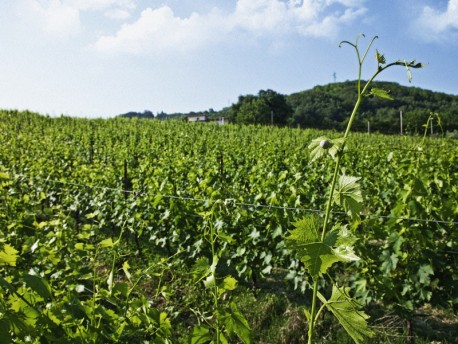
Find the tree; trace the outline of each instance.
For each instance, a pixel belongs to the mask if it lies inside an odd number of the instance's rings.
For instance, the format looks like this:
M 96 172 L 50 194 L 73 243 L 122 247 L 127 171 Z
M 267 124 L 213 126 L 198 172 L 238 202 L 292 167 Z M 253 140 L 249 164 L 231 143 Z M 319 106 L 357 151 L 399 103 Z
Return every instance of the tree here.
M 239 96 L 238 102 L 231 107 L 230 116 L 236 123 L 243 124 L 269 124 L 284 125 L 288 124 L 292 111 L 291 107 L 287 104 L 285 96 L 272 90 L 260 90 L 257 96 L 253 95 Z

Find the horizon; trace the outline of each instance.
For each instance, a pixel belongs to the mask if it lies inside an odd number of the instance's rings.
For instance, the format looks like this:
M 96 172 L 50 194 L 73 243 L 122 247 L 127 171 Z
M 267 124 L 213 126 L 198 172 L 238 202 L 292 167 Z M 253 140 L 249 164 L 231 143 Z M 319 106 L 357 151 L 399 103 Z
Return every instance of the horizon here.
M 5 48 L 0 53 L 0 108 L 26 110 L 52 116 L 93 117 L 110 118 L 127 112 L 180 113 L 200 112 L 212 109 L 218 111 L 235 103 L 240 95 L 256 94 L 261 90 L 269 89 L 287 95 L 338 82 L 357 80 L 357 59 L 350 46 L 338 47 L 342 40 L 354 42 L 359 33 L 365 33 L 365 38 L 359 38 L 360 48 L 363 52 L 373 36 L 378 35 L 364 67 L 363 78 L 375 70 L 375 48 L 386 56 L 387 62 L 400 59 L 415 60 L 426 64 L 425 68 L 412 71 L 413 79 L 409 84 L 404 68 L 394 68 L 378 77 L 375 81 L 385 81 L 451 95 L 458 95 L 456 60 L 458 51 L 458 0 L 410 0 L 402 2 L 391 0 L 382 3 L 360 0 L 237 0 L 230 1 L 211 0 L 20 0 L 0 3 L 0 17 L 6 28 L 0 32 L 0 41 Z

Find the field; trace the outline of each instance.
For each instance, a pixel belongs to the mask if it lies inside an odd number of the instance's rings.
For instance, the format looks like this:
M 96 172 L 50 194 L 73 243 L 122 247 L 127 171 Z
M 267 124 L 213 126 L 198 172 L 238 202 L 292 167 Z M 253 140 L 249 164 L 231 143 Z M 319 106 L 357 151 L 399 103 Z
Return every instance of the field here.
M 319 218 L 324 215 L 327 187 L 334 172 L 328 160 L 311 161 L 309 145 L 318 136 L 338 137 L 339 133 L 264 126 L 241 126 L 154 120 L 50 118 L 27 112 L 0 111 L 0 120 L 0 343 L 189 343 L 206 343 L 218 335 L 218 342 L 306 343 L 307 325 L 302 307 L 310 302 L 311 279 L 300 258 L 285 240 L 297 221 L 314 214 Z M 356 237 L 354 253 L 362 259 L 349 263 L 337 263 L 328 277 L 340 285 L 351 287 L 351 292 L 371 317 L 368 321 L 375 334 L 373 343 L 403 343 L 415 339 L 420 343 L 454 343 L 458 336 L 457 307 L 458 301 L 457 248 L 458 206 L 458 145 L 451 139 L 352 134 L 342 158 L 346 174 L 360 176 L 363 204 L 356 219 L 349 222 L 344 209 L 331 212 L 333 223 L 348 223 L 348 231 Z M 317 331 L 321 343 L 352 343 L 351 339 L 325 311 Z M 322 293 L 327 295 L 332 292 L 323 284 Z

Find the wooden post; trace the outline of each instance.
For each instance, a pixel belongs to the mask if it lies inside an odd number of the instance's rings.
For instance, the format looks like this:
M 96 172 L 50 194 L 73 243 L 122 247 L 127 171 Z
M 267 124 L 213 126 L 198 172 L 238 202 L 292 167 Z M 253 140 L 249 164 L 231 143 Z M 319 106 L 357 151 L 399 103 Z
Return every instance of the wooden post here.
M 400 134 L 402 137 L 403 133 L 403 115 L 401 110 L 400 112 Z
M 369 122 L 368 120 L 367 125 L 368 134 L 370 134 L 370 120 Z
M 407 319 L 406 323 L 407 327 L 406 331 L 407 337 L 407 343 L 409 344 L 413 344 L 414 342 L 413 330 L 412 321 L 409 319 Z

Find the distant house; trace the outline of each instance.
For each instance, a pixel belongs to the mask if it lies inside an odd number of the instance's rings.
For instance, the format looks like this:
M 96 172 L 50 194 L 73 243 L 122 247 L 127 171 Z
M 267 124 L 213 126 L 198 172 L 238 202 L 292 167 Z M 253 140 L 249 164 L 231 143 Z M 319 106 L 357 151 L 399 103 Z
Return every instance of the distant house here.
M 187 118 L 188 122 L 204 122 L 208 120 L 208 116 L 204 115 L 195 115 L 191 116 L 188 116 Z

